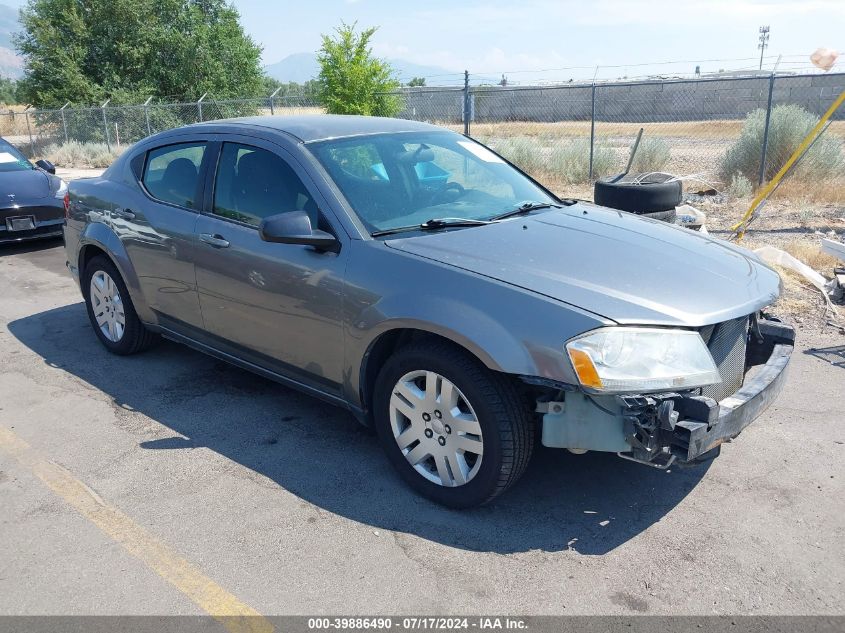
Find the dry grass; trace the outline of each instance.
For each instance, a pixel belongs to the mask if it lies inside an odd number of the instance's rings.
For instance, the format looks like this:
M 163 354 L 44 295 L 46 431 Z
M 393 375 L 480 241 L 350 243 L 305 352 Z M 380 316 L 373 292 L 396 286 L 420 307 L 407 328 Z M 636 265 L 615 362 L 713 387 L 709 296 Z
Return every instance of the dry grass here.
M 72 141 L 66 144 L 55 144 L 47 146 L 40 151 L 41 157 L 45 158 L 57 166 L 68 168 L 107 168 L 120 154 L 124 148 L 114 147 L 110 148 L 104 143 L 81 143 Z
M 772 265 L 783 281 L 783 293 L 775 305 L 775 312 L 790 322 L 799 323 L 806 327 L 820 327 L 830 318 L 831 314 L 820 291 L 796 271 L 776 265 Z M 749 241 L 743 245 L 752 249 L 765 244 L 770 244 L 787 252 L 800 261 L 830 279 L 833 267 L 839 265 L 836 259 L 821 251 L 819 240 L 814 236 L 795 237 L 784 239 L 779 239 L 772 243 L 768 235 L 751 235 Z M 834 308 L 836 318 L 842 318 L 842 308 Z
M 610 122 L 597 121 L 596 126 L 596 134 L 602 136 L 636 136 L 640 128 L 644 128 L 644 137 L 683 138 L 695 138 L 713 140 L 734 139 L 739 136 L 743 124 L 743 120 L 708 120 L 698 121 L 642 123 Z M 472 123 L 471 132 L 473 136 L 501 137 L 524 136 L 551 138 L 589 137 L 591 125 L 589 121 L 571 121 L 549 122 L 509 121 L 493 123 Z M 845 121 L 834 121 L 826 134 L 845 137 Z M 441 124 L 457 131 L 463 131 L 462 125 L 448 124 Z
M 776 265 L 771 266 L 779 273 L 783 283 L 783 293 L 774 305 L 775 311 L 778 315 L 792 322 L 797 321 L 802 323 L 806 321 L 817 324 L 822 323 L 825 313 L 825 303 L 820 291 L 796 271 Z
M 809 241 L 805 239 L 795 239 L 783 245 L 783 250 L 790 254 L 797 259 L 814 269 L 829 277 L 833 268 L 841 264 L 838 259 L 822 251 L 820 244 L 814 241 Z
M 783 282 L 783 293 L 774 305 L 778 314 L 791 316 L 808 314 L 819 302 L 812 293 L 818 294 L 818 290 L 809 284 L 795 272 L 779 266 L 772 266 L 780 275 Z
M 23 113 L 25 106 L 19 105 L 0 105 L 0 136 L 24 135 L 28 134 L 26 117 Z M 31 119 L 30 124 L 34 123 Z
M 834 204 L 845 205 L 845 175 L 841 178 L 819 180 L 797 179 L 787 177 L 773 195 L 771 199 L 800 200 L 821 204 Z

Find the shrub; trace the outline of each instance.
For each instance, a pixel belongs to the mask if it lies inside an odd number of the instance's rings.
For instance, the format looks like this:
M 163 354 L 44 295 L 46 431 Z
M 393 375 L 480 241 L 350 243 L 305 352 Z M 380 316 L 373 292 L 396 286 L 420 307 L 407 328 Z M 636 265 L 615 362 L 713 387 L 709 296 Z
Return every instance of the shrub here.
M 564 142 L 558 139 L 552 140 L 556 145 L 551 148 L 546 148 L 543 139 L 522 136 L 503 139 L 490 139 L 490 146 L 507 159 L 538 180 L 549 186 L 553 183 L 563 182 L 569 184 L 589 182 L 589 171 L 590 149 L 588 139 L 576 139 Z M 616 156 L 611 148 L 598 144 L 594 147 L 593 164 L 593 177 L 597 178 L 611 173 Z
M 105 143 L 81 143 L 74 140 L 64 144 L 56 144 L 45 147 L 42 153 L 44 157 L 56 165 L 63 167 L 86 168 L 106 168 L 120 155 L 121 151 L 114 147 L 110 150 Z
M 730 184 L 728 187 L 728 192 L 732 197 L 739 198 L 744 198 L 750 196 L 753 190 L 753 186 L 750 180 L 740 172 L 737 172 L 732 176 Z
M 537 142 L 527 137 L 514 137 L 498 140 L 491 145 L 496 151 L 508 160 L 533 176 L 537 177 L 544 166 L 542 150 Z
M 576 139 L 553 149 L 544 168 L 555 176 L 570 184 L 589 182 L 589 172 L 590 148 L 588 139 Z M 598 144 L 594 147 L 593 158 L 593 177 L 597 178 L 608 174 L 612 169 L 615 157 L 612 149 Z
M 765 177 L 768 181 L 780 170 L 805 137 L 820 119 L 796 104 L 776 105 L 771 111 Z M 756 182 L 759 174 L 765 123 L 765 110 L 757 109 L 749 114 L 743 125 L 739 139 L 729 148 L 722 162 L 722 177 L 726 182 L 739 172 L 752 182 Z M 838 175 L 844 167 L 841 142 L 825 134 L 816 141 L 796 168 L 795 175 L 800 178 L 812 177 L 818 179 Z
M 664 140 L 660 138 L 643 138 L 640 143 L 632 165 L 632 170 L 645 173 L 660 171 L 669 163 L 671 153 L 669 144 Z

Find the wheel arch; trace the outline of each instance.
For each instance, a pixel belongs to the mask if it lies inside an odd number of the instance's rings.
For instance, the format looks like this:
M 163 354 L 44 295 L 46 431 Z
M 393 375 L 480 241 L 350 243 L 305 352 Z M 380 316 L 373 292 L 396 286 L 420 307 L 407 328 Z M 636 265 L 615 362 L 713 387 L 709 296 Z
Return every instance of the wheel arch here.
M 395 325 L 379 333 L 370 343 L 361 359 L 358 378 L 357 394 L 364 416 L 364 423 L 372 424 L 372 400 L 375 383 L 380 369 L 389 356 L 408 344 L 422 340 L 439 341 L 452 346 L 468 354 L 493 371 L 503 371 L 499 364 L 487 352 L 464 337 L 452 332 L 436 331 L 420 324 Z
M 80 237 L 80 245 L 77 260 L 80 282 L 84 274 L 85 267 L 96 255 L 103 255 L 108 258 L 117 269 L 126 285 L 137 314 L 143 323 L 152 323 L 156 321 L 154 314 L 143 297 L 138 277 L 123 245 L 114 232 L 108 227 L 100 223 L 94 223 L 87 225 Z

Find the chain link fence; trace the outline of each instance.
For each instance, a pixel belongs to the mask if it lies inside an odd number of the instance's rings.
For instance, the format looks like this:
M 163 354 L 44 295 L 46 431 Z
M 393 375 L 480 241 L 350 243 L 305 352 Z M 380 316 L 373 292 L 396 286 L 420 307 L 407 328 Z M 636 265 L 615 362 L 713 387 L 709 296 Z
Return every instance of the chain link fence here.
M 29 109 L 25 111 L 0 112 L 0 134 L 33 158 L 41 155 L 52 145 L 60 145 L 72 142 L 105 144 L 110 151 L 118 151 L 133 143 L 154 133 L 198 122 L 250 116 L 319 113 L 324 112 L 313 98 L 302 96 L 277 97 L 224 100 L 203 100 L 185 103 L 151 103 L 132 105 L 52 109 Z
M 598 178 L 623 172 L 640 128 L 644 131 L 632 168 L 635 172 L 663 171 L 687 178 L 694 176 L 701 184 L 721 190 L 734 187 L 747 190 L 771 178 L 784 164 L 795 149 L 845 87 L 845 73 L 821 75 L 781 75 L 709 79 L 657 80 L 604 83 L 572 83 L 563 85 L 527 87 L 469 86 L 462 90 L 423 88 L 403 91 L 404 109 L 400 116 L 442 124 L 464 132 L 489 145 L 556 191 L 575 184 L 588 184 Z M 826 131 L 795 170 L 807 177 L 845 179 L 845 112 L 839 111 Z
M 818 119 L 845 88 L 845 73 L 635 81 L 604 83 L 573 83 L 551 86 L 470 86 L 403 88 L 400 117 L 439 124 L 466 133 L 487 144 L 557 191 L 623 171 L 639 129 L 644 133 L 632 168 L 637 172 L 664 171 L 684 177 L 694 176 L 718 189 L 755 186 L 774 175 Z M 34 157 L 42 155 L 48 146 L 71 142 L 104 143 L 112 152 L 156 132 L 188 124 L 231 117 L 323 113 L 322 109 L 313 97 L 291 95 L 280 97 L 134 105 L 0 112 L 0 134 Z M 796 170 L 818 178 L 845 176 L 845 112 L 840 111 Z

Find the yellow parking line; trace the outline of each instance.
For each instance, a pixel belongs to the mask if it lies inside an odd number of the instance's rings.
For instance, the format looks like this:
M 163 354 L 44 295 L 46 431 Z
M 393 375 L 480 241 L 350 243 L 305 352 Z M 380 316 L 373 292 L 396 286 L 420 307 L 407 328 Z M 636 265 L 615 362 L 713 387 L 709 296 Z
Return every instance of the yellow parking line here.
M 193 601 L 197 605 L 220 622 L 230 633 L 269 633 L 275 630 L 271 622 L 206 576 L 197 568 L 165 545 L 119 510 L 109 505 L 92 490 L 63 467 L 42 457 L 23 440 L 10 430 L 0 426 L 0 448 L 30 470 L 51 489 L 106 534 Z

